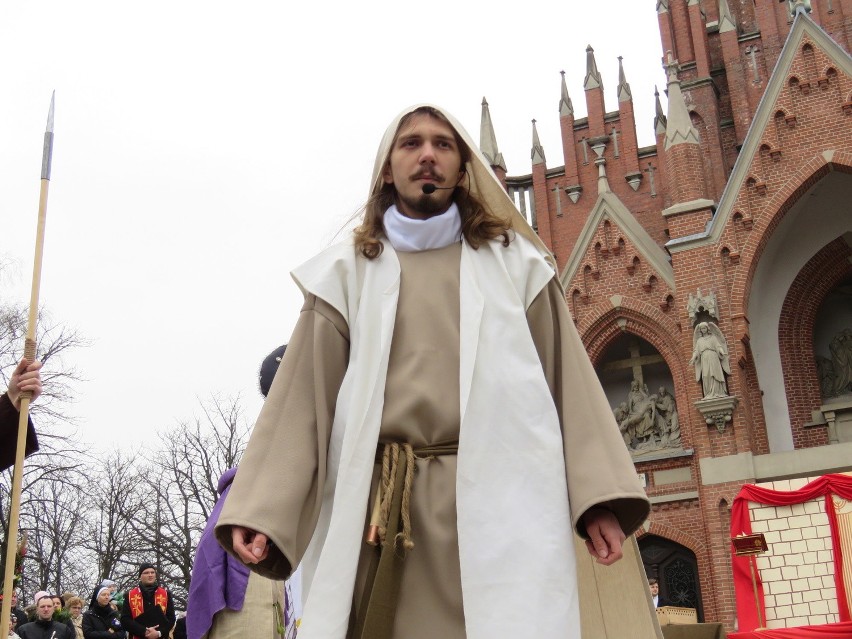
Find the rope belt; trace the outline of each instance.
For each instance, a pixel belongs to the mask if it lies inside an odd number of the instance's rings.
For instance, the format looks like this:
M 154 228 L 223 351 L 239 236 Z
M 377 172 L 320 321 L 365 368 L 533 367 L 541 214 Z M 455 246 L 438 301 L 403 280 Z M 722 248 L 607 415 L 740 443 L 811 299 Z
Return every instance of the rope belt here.
M 358 639 L 387 639 L 391 638 L 401 580 L 403 563 L 407 551 L 415 548 L 411 535 L 410 505 L 415 459 L 427 459 L 445 455 L 457 455 L 458 443 L 425 447 L 416 449 L 405 443 L 379 443 L 376 463 L 381 463 L 381 474 L 378 484 L 365 543 L 376 546 L 376 551 L 371 558 L 360 608 L 354 626 L 350 628 L 349 638 Z

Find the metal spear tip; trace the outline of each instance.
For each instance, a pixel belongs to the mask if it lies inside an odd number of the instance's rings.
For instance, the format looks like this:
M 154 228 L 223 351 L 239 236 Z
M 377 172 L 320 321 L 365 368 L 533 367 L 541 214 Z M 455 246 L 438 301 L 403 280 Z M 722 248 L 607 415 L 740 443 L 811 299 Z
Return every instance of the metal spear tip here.
M 55 96 L 55 89 L 52 94 L 48 116 L 47 120 L 46 131 L 48 133 L 54 133 L 54 118 Z

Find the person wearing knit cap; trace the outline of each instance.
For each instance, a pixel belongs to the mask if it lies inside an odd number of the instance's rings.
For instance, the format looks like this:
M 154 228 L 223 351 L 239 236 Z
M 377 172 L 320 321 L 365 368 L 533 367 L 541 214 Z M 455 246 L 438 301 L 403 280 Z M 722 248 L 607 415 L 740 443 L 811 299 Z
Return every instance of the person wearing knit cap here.
M 16 630 L 21 639 L 76 639 L 74 628 L 53 619 L 54 607 L 53 599 L 49 593 L 41 591 L 35 596 L 36 608 L 36 620 L 25 624 Z
M 578 546 L 605 566 L 622 558 L 624 541 L 646 520 L 650 505 L 565 302 L 553 255 L 520 213 L 472 139 L 450 114 L 430 104 L 405 109 L 389 126 L 380 144 L 364 214 L 353 233 L 291 273 L 304 296 L 303 308 L 215 529 L 220 543 L 261 574 L 282 579 L 301 565 L 304 600 L 299 639 L 401 639 L 521 637 L 580 639 L 581 627 L 577 571 L 574 533 L 586 540 Z M 353 149 L 346 147 L 343 170 L 351 170 Z
M 128 633 L 132 639 L 157 639 L 168 636 L 176 620 L 172 594 L 162 585 L 157 582 L 157 570 L 153 564 L 145 562 L 139 565 L 139 585 L 125 593 L 120 618 L 121 625 Z

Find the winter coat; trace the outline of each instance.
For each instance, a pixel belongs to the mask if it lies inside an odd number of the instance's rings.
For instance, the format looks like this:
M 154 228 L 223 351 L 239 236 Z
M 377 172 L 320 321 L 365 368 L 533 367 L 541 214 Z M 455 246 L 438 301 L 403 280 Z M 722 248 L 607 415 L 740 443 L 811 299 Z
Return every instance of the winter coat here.
M 76 639 L 74 630 L 64 623 L 51 620 L 45 621 L 39 620 L 25 624 L 16 630 L 21 639 Z
M 109 639 L 124 638 L 124 632 L 119 617 L 119 613 L 109 605 L 101 606 L 97 600 L 97 594 L 101 587 L 99 586 L 94 589 L 87 612 L 83 614 L 82 626 L 85 639 Z

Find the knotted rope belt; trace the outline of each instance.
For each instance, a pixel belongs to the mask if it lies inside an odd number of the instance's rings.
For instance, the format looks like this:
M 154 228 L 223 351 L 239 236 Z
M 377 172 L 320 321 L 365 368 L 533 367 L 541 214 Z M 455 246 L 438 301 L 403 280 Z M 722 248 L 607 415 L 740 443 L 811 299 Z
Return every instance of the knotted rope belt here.
M 424 447 L 416 449 L 405 443 L 380 443 L 377 453 L 377 463 L 381 463 L 381 473 L 373 505 L 366 543 L 376 546 L 376 552 L 371 557 L 359 611 L 349 635 L 353 639 L 388 639 L 392 636 L 394 620 L 401 581 L 403 564 L 407 552 L 415 547 L 411 534 L 410 504 L 415 464 L 415 459 L 426 459 L 446 455 L 457 455 L 458 443 Z

